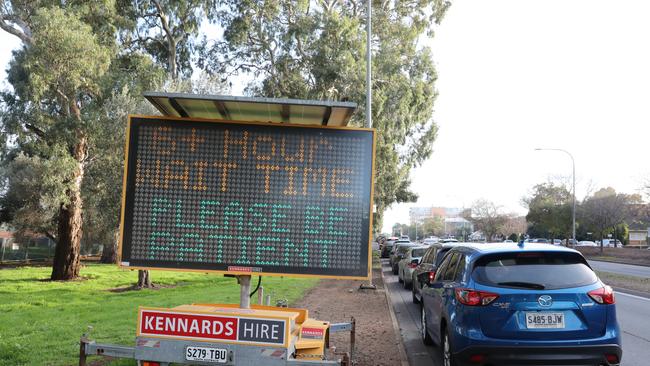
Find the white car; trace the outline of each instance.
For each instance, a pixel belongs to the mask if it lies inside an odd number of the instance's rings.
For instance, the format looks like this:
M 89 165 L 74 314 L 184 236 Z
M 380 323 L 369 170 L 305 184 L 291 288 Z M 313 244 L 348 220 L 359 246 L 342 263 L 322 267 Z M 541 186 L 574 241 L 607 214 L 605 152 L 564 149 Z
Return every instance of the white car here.
M 615 243 L 616 241 L 616 247 L 621 248 L 623 247 L 623 245 L 620 240 L 608 239 L 603 239 L 603 246 L 606 247 L 615 247 L 614 241 Z M 597 244 L 599 244 L 598 242 Z
M 576 247 L 599 247 L 597 246 L 599 245 L 592 241 L 579 241 L 576 245 Z

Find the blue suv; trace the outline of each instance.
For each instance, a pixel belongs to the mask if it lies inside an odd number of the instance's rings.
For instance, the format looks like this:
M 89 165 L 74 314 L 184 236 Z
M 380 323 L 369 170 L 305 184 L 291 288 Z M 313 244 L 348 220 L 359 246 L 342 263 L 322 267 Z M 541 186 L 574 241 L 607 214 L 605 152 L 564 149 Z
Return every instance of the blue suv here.
M 438 344 L 445 366 L 475 365 L 619 365 L 622 355 L 620 332 L 616 317 L 614 293 L 611 288 L 602 283 L 579 252 L 567 248 L 535 243 L 500 243 L 496 244 L 467 244 L 450 249 L 434 275 L 422 273 L 421 336 L 425 344 Z

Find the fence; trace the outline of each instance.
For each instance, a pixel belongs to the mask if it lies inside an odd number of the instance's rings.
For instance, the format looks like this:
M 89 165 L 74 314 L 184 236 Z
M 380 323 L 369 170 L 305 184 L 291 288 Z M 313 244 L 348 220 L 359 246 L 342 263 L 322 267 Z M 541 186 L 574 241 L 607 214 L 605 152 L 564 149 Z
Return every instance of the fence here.
M 52 261 L 55 253 L 55 244 L 52 240 L 45 243 L 30 243 L 26 244 L 13 242 L 0 243 L 0 264 L 42 262 Z M 102 247 L 97 245 L 82 245 L 81 250 L 81 255 L 88 256 L 101 255 Z

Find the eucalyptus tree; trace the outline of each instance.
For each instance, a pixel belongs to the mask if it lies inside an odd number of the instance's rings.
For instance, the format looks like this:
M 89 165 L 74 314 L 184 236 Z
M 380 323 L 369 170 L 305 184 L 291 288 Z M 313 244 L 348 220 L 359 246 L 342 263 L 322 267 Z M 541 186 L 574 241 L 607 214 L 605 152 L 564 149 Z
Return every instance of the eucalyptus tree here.
M 112 129 L 124 128 L 124 121 L 111 119 L 102 105 L 116 94 L 130 89 L 137 94 L 138 89 L 156 75 L 152 64 L 147 58 L 122 54 L 116 42 L 117 32 L 125 23 L 116 11 L 114 1 L 4 1 L 0 4 L 0 28 L 22 40 L 22 47 L 14 53 L 7 72 L 7 79 L 12 88 L 2 92 L 0 126 L 2 133 L 12 142 L 5 146 L 2 169 L 6 172 L 2 194 L 2 218 L 21 230 L 43 233 L 56 241 L 56 247 L 51 279 L 56 280 L 73 279 L 79 275 L 79 260 L 84 214 L 84 200 L 98 187 L 99 171 L 120 175 L 122 171 L 111 171 L 106 164 L 109 154 L 115 154 L 114 145 L 105 143 L 107 136 L 112 136 Z M 85 185 L 90 175 L 93 187 Z
M 141 51 L 151 56 L 158 65 L 164 66 L 170 78 L 174 79 L 183 78 L 187 79 L 191 77 L 193 71 L 192 62 L 198 52 L 203 46 L 206 39 L 202 36 L 201 27 L 206 26 L 215 21 L 218 5 L 218 0 L 119 0 L 119 11 L 130 24 L 120 32 L 120 43 L 128 49 Z
M 366 2 L 353 0 L 274 0 L 261 2 L 252 0 L 224 0 L 217 18 L 224 30 L 223 39 L 214 39 L 205 49 L 197 64 L 207 70 L 228 76 L 243 73 L 252 73 L 253 81 L 247 86 L 247 93 L 260 96 L 353 101 L 360 105 L 351 122 L 355 126 L 363 126 L 365 101 Z M 375 227 L 381 227 L 381 214 L 391 203 L 413 201 L 418 197 L 410 191 L 409 171 L 431 155 L 437 128 L 431 117 L 437 93 L 434 84 L 437 78 L 430 48 L 425 44 L 435 27 L 451 4 L 445 0 L 373 1 L 372 27 L 373 77 L 373 125 L 378 131 L 376 162 L 375 201 L 377 208 Z

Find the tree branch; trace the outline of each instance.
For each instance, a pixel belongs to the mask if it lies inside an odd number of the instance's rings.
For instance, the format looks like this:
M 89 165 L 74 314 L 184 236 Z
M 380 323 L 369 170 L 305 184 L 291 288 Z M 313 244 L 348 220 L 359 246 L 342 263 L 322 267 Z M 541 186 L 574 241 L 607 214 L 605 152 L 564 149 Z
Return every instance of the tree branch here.
M 39 137 L 43 139 L 46 137 L 46 132 L 41 129 L 29 123 L 24 124 L 25 128 L 32 132 Z
M 27 45 L 33 45 L 33 40 L 31 35 L 31 31 L 26 23 L 20 19 L 12 15 L 3 15 L 0 19 L 0 28 L 9 33 L 17 37 L 23 41 Z M 10 24 L 5 21 L 9 21 L 13 23 L 21 29 L 17 29 Z

